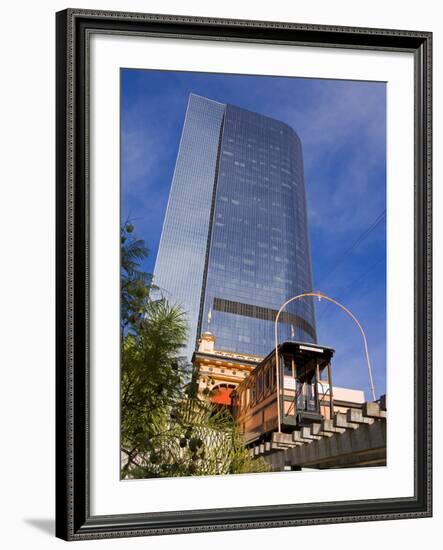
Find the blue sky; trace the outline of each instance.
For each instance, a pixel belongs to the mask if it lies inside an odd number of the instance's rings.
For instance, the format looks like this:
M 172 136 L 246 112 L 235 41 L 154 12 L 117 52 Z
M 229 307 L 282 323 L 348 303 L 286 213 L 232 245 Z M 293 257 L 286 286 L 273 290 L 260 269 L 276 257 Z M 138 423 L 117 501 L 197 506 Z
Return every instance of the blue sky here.
M 123 69 L 121 73 L 121 135 L 122 167 L 121 171 L 122 219 L 132 218 L 139 237 L 146 239 L 151 252 L 143 267 L 149 272 L 153 270 L 188 98 L 191 92 L 225 103 L 230 103 L 284 121 L 294 128 L 302 140 L 313 270 L 314 288 L 340 301 L 354 313 L 363 326 L 367 335 L 377 395 L 386 392 L 386 84 L 379 82 L 367 82 Z M 352 320 L 334 306 L 323 301 L 316 305 L 319 343 L 336 348 L 333 366 L 334 384 L 363 389 L 369 399 L 369 384 L 361 337 Z

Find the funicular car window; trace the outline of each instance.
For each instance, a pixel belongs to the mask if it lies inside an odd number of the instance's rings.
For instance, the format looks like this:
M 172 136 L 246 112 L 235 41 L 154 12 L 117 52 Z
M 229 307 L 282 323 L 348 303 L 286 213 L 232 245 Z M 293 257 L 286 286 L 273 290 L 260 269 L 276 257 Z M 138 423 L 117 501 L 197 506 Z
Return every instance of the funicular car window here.
M 291 356 L 287 355 L 284 355 L 284 375 L 287 376 L 293 376 L 292 365 L 292 361 Z
M 271 391 L 271 369 L 269 363 L 266 367 L 265 372 L 264 392 L 265 396 L 266 395 Z
M 257 399 L 260 399 L 262 397 L 263 391 L 263 371 L 260 371 L 257 376 L 256 387 L 257 385 L 256 395 Z

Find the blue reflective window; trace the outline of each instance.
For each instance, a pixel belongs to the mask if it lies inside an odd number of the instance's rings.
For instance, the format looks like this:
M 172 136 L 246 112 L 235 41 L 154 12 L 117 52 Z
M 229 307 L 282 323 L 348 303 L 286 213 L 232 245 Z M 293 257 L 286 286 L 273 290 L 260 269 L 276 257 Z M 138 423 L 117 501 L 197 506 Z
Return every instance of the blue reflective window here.
M 167 298 L 185 308 L 189 325 L 189 343 L 186 354 L 190 357 L 195 346 L 199 321 L 199 331 L 206 330 L 208 311 L 212 311 L 211 330 L 216 337 L 216 348 L 265 356 L 274 347 L 272 312 L 292 296 L 312 289 L 301 144 L 297 134 L 284 123 L 231 105 L 225 105 L 191 94 L 188 106 L 154 273 L 155 282 Z M 315 321 L 312 303 L 302 304 L 298 302 L 290 305 L 287 311 L 300 321 L 291 332 L 290 324 L 282 323 L 280 329 L 281 339 L 290 339 L 293 333 L 298 340 L 315 341 Z M 235 312 L 217 310 L 214 306 L 216 298 L 253 308 L 257 306 L 268 312 L 268 318 Z

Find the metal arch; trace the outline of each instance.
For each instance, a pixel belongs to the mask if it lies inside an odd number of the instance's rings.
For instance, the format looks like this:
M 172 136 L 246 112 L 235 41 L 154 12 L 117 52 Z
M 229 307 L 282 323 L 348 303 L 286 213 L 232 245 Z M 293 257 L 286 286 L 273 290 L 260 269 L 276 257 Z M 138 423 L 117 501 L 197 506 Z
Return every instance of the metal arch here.
M 337 301 L 318 291 L 319 292 L 311 292 L 300 294 L 289 299 L 283 303 L 278 312 L 274 323 L 275 337 L 276 376 L 277 402 L 278 427 L 278 431 L 281 431 L 280 395 L 279 369 L 278 350 L 278 322 L 280 315 L 286 306 L 290 303 L 301 298 L 310 296 L 315 297 L 322 298 L 336 305 L 351 317 L 358 327 L 363 339 L 366 359 L 367 363 L 371 390 L 373 401 L 376 400 L 375 388 L 373 380 L 371 364 L 369 356 L 368 346 L 366 336 L 360 323 L 350 310 Z

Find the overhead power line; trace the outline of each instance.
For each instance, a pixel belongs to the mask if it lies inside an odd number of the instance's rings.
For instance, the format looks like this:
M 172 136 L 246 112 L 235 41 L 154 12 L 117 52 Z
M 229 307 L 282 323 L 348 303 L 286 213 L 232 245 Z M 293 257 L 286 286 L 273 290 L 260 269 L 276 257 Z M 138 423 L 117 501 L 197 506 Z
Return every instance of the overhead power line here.
M 386 209 L 384 209 L 370 225 L 353 243 L 353 244 L 342 253 L 337 260 L 332 266 L 324 275 L 320 280 L 316 282 L 316 287 L 319 288 L 319 285 L 325 281 L 347 258 L 376 228 L 384 219 L 386 215 Z
M 351 290 L 377 268 L 381 263 L 385 261 L 385 256 L 379 259 L 361 274 L 360 276 L 356 278 L 348 285 L 341 290 L 338 295 L 339 297 L 346 294 L 349 296 Z M 331 313 L 331 309 L 324 309 L 322 311 L 317 319 L 317 323 L 322 320 L 325 316 Z

